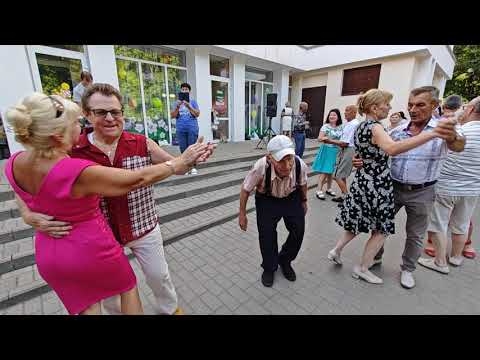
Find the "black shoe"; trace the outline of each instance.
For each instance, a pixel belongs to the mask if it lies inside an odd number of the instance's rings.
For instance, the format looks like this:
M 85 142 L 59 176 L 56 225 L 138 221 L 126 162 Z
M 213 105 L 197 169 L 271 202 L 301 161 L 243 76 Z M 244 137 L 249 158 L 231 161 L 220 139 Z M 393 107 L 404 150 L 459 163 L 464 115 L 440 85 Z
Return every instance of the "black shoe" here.
M 344 201 L 344 198 L 340 196 L 336 197 L 335 197 L 331 199 L 333 202 L 337 202 L 340 203 Z
M 283 274 L 286 279 L 290 281 L 294 281 L 296 280 L 296 276 L 295 272 L 290 263 L 283 263 L 285 264 L 280 264 L 281 269 Z
M 264 269 L 261 280 L 263 285 L 266 287 L 270 287 L 273 285 L 274 279 L 274 272 L 265 271 Z
M 382 263 L 382 259 L 381 257 L 379 258 L 374 258 L 373 264 L 368 268 L 370 269 L 378 265 L 381 265 Z

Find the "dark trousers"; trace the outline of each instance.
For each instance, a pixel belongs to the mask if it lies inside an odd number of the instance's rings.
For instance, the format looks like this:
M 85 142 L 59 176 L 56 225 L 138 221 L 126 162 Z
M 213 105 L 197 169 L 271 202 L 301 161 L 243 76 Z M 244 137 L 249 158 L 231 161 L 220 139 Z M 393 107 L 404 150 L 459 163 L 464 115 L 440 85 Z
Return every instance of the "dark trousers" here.
M 295 142 L 295 154 L 301 158 L 303 158 L 303 155 L 305 147 L 305 132 L 294 132 L 293 135 Z
M 297 190 L 286 198 L 276 198 L 259 194 L 255 197 L 257 220 L 257 225 L 259 236 L 259 241 L 262 258 L 262 266 L 265 271 L 276 271 L 279 263 L 289 263 L 295 259 L 301 247 L 304 235 L 305 227 L 305 215 L 301 202 L 300 191 Z M 286 241 L 283 245 L 279 254 L 278 252 L 277 229 L 277 224 L 282 218 L 289 233 Z

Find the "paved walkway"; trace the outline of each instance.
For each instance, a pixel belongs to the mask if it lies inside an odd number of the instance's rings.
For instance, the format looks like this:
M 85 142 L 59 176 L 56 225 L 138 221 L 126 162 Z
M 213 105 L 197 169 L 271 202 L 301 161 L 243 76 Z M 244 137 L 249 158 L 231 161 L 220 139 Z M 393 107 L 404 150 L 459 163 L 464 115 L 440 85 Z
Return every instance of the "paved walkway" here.
M 397 234 L 387 240 L 384 264 L 373 271 L 384 279 L 384 285 L 371 285 L 350 277 L 353 264 L 358 261 L 367 236 L 363 235 L 353 241 L 344 251 L 342 268 L 335 266 L 325 258 L 341 232 L 341 228 L 334 223 L 336 204 L 330 201 L 318 201 L 311 190 L 309 197 L 310 210 L 307 216 L 307 230 L 302 250 L 293 265 L 297 273 L 297 282 L 288 282 L 278 271 L 272 288 L 264 288 L 260 281 L 261 271 L 260 264 L 261 260 L 254 212 L 248 215 L 249 227 L 247 233 L 240 231 L 236 219 L 165 246 L 166 256 L 179 298 L 179 303 L 187 314 L 480 314 L 480 261 L 467 259 L 461 268 L 451 268 L 451 273 L 446 276 L 419 267 L 415 273 L 417 285 L 414 289 L 406 290 L 399 285 L 399 266 L 405 238 L 405 211 L 401 211 L 397 217 Z M 1 311 L 0 314 L 66 314 L 55 293 L 51 292 Z M 142 299 L 146 314 L 153 314 L 153 295 L 148 287 L 136 261 L 133 264 L 137 276 Z M 479 250 L 480 223 L 475 222 L 474 242 Z M 280 245 L 286 240 L 286 231 L 282 222 L 279 227 Z M 231 155 L 229 147 L 224 145 L 225 152 L 220 145 L 216 157 Z M 238 146 L 251 151 L 252 145 L 244 144 Z M 474 219 L 480 219 L 480 208 L 474 213 Z

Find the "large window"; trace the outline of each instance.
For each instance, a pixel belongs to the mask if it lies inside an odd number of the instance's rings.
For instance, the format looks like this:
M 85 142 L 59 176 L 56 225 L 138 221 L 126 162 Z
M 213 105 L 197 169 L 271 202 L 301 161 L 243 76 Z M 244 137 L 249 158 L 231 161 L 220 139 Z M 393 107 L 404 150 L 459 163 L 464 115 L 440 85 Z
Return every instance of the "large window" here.
M 35 89 L 49 95 L 56 94 L 68 99 L 72 99 L 73 89 L 81 80 L 80 77 L 82 70 L 88 70 L 87 64 L 82 45 L 54 45 L 50 46 L 37 45 L 33 46 L 27 46 L 28 54 L 31 65 Z
M 73 87 L 77 85 L 81 81 L 80 76 L 82 69 L 82 64 L 80 60 L 41 54 L 36 54 L 36 58 L 40 75 L 43 92 L 48 95 L 57 94 L 69 99 L 72 98 Z
M 82 52 L 83 54 L 84 50 L 84 46 L 82 45 L 44 45 L 46 46 L 56 48 L 73 51 Z
M 246 67 L 245 70 L 245 78 L 246 80 L 250 80 L 266 82 L 273 82 L 273 72 L 254 68 L 250 67 Z
M 210 55 L 210 75 L 226 78 L 229 78 L 229 59 L 220 57 L 214 55 Z
M 124 98 L 125 110 L 125 127 L 127 131 L 144 134 L 160 144 L 176 144 L 176 119 L 170 119 L 170 112 L 177 98 L 181 83 L 186 82 L 186 69 L 171 64 L 184 63 L 184 53 L 177 51 L 154 46 L 114 46 L 117 57 L 117 67 L 120 90 Z M 157 62 L 159 60 L 169 62 L 168 64 Z
M 186 61 L 185 52 L 183 51 L 156 45 L 115 45 L 115 55 L 128 57 L 165 64 L 177 66 L 186 66 Z
M 381 67 L 381 63 L 377 65 L 375 65 L 344 70 L 343 77 L 342 96 L 358 95 L 359 93 L 368 91 L 370 89 L 374 88 L 378 88 Z

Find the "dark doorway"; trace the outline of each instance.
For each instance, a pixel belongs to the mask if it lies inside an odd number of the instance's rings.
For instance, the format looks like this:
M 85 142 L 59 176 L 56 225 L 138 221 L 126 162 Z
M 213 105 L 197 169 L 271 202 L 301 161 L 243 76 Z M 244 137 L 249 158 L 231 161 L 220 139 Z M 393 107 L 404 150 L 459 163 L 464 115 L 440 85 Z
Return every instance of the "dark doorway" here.
M 307 88 L 302 89 L 302 101 L 307 102 L 308 104 L 308 108 L 307 119 L 310 123 L 310 131 L 307 132 L 307 137 L 312 138 L 317 138 L 319 134 L 320 129 L 323 123 L 324 112 L 326 92 L 326 86 L 319 87 Z

